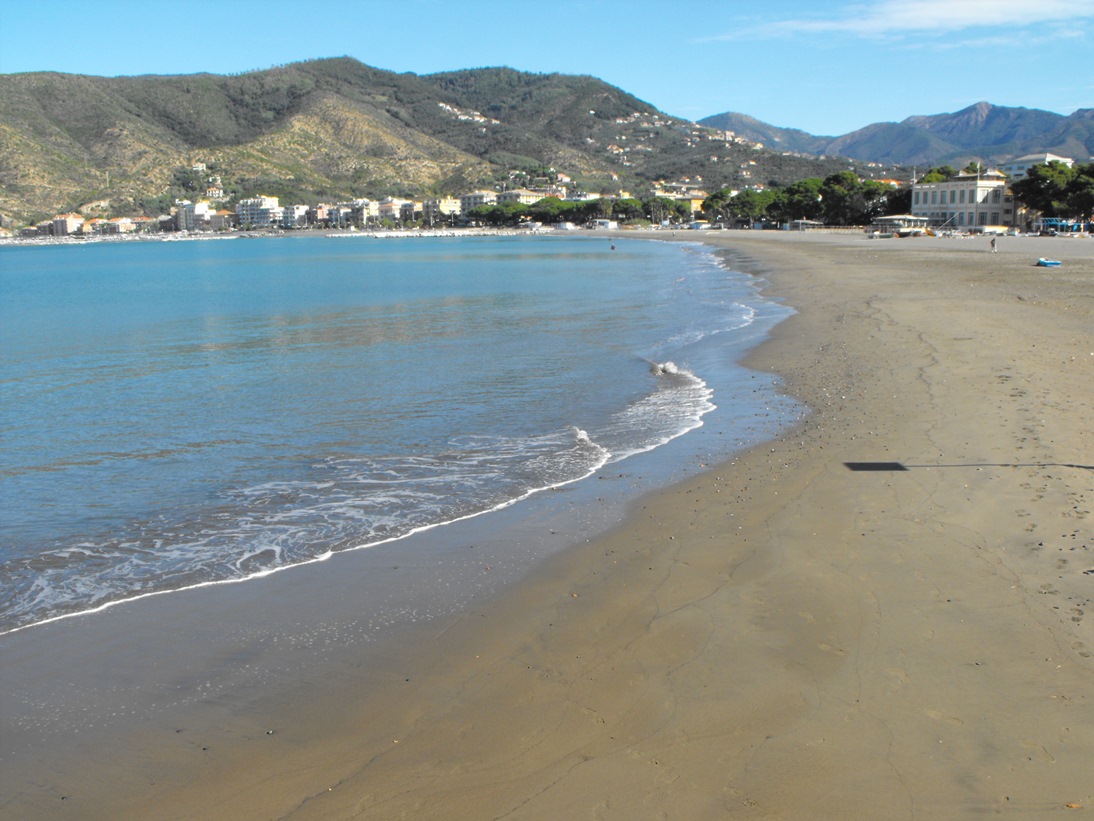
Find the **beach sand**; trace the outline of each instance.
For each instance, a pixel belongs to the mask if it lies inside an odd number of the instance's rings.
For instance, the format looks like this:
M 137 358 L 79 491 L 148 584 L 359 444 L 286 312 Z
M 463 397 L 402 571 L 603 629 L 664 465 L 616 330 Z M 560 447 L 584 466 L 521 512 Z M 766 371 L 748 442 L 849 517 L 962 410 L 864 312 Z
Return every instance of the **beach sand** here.
M 71 757 L 38 761 L 34 784 L 8 782 L 2 812 L 9 818 L 836 819 L 1042 818 L 1094 809 L 1094 536 L 1094 239 L 1004 238 L 992 255 L 986 239 L 868 240 L 854 236 L 712 231 L 701 240 L 724 248 L 734 267 L 763 276 L 767 293 L 798 309 L 747 362 L 783 376 L 785 390 L 812 408 L 802 424 L 766 444 L 637 503 L 623 527 L 547 560 L 531 577 L 461 613 L 422 624 L 335 675 L 296 674 L 298 682 L 240 713 L 230 704 L 203 704 L 173 730 L 151 725 L 108 753 L 74 747 Z M 1041 256 L 1063 260 L 1059 269 L 1033 267 Z

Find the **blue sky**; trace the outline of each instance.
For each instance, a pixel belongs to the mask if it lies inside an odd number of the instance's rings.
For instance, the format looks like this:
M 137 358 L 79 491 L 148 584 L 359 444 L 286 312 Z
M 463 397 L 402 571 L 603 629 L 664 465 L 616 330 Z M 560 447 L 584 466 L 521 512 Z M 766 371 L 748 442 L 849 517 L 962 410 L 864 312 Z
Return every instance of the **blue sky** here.
M 875 122 L 958 110 L 979 101 L 1068 113 L 1094 105 L 1094 0 L 875 0 L 861 3 L 836 0 L 659 0 L 406 0 L 315 2 L 308 0 L 100 0 L 63 0 L 45 5 L 19 0 L 0 0 L 0 73 L 48 70 L 97 75 L 233 73 L 311 58 L 348 55 L 377 68 L 422 74 L 455 69 L 504 65 L 524 71 L 594 75 L 675 116 L 693 119 L 734 110 L 776 125 L 829 135 L 841 134 Z

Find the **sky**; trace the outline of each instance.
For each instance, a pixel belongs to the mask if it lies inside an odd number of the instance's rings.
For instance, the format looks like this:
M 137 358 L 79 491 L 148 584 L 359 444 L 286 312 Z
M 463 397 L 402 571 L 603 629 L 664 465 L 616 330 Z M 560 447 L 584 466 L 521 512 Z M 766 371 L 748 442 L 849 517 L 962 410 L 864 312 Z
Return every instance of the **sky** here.
M 593 75 L 670 114 L 690 121 L 729 111 L 744 113 L 768 123 L 821 135 L 840 135 L 873 123 L 956 111 L 980 101 L 1070 114 L 1078 108 L 1094 108 L 1094 0 L 699 0 L 338 0 L 187 0 L 175 3 L 144 0 L 56 0 L 46 6 L 21 0 L 0 0 L 0 73 L 49 71 L 106 76 L 146 74 L 239 73 L 307 59 L 348 55 L 376 68 L 420 74 L 499 65 L 530 72 Z

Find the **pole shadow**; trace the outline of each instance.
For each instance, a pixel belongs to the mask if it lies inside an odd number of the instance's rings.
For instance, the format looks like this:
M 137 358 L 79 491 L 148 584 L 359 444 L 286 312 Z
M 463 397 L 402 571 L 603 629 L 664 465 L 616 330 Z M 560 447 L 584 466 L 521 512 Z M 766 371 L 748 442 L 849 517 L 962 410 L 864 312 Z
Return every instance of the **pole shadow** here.
M 907 471 L 912 469 L 971 468 L 997 467 L 1014 468 L 1030 467 L 1035 468 L 1059 467 L 1083 470 L 1094 470 L 1094 465 L 1089 465 L 1065 463 L 969 463 L 947 464 L 905 464 L 901 462 L 890 461 L 886 462 L 846 462 L 842 463 L 850 470 L 856 472 L 890 472 Z

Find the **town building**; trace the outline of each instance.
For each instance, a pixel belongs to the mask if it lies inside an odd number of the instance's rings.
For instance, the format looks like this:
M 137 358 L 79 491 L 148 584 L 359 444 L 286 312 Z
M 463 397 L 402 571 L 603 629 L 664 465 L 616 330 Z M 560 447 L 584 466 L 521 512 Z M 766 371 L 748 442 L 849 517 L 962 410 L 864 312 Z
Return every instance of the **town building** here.
M 913 182 L 911 216 L 926 217 L 931 226 L 944 229 L 963 230 L 990 225 L 1014 226 L 1015 210 L 1013 198 L 1006 190 L 1006 177 L 999 171 L 991 170 L 980 174 L 962 173 L 942 182 L 923 183 Z
M 426 199 L 422 204 L 423 219 L 429 224 L 448 221 L 452 217 L 461 214 L 461 200 L 451 197 Z
M 280 226 L 287 229 L 302 228 L 307 226 L 308 205 L 300 204 L 298 205 L 286 206 L 282 208 L 282 214 L 280 222 Z
M 226 209 L 221 209 L 210 215 L 208 225 L 210 230 L 215 231 L 228 231 L 235 227 L 237 223 L 237 215 Z
M 81 231 L 84 221 L 83 217 L 78 214 L 70 213 L 55 216 L 50 223 L 51 227 L 50 235 L 57 236 L 75 235 Z
M 501 192 L 496 195 L 496 203 L 500 204 L 508 202 L 515 202 L 526 205 L 530 205 L 534 204 L 544 197 L 543 195 L 527 189 L 521 188 Z
M 423 202 L 405 201 L 401 203 L 399 211 L 399 219 L 404 223 L 409 223 L 421 217 L 423 212 Z
M 406 200 L 389 197 L 385 197 L 378 202 L 378 215 L 381 220 L 388 220 L 395 222 L 401 220 L 401 209 Z
M 175 228 L 179 231 L 188 231 L 203 230 L 206 226 L 210 212 L 210 207 L 207 202 L 191 203 L 188 199 L 175 202 Z
M 1036 165 L 1044 165 L 1054 161 L 1060 162 L 1070 168 L 1074 163 L 1074 159 L 1049 153 L 1042 153 L 1038 154 L 1029 154 L 1009 160 L 998 169 L 1006 174 L 1011 182 L 1024 178 L 1029 168 Z
M 461 215 L 466 215 L 475 208 L 487 205 L 495 205 L 497 201 L 497 196 L 495 192 L 491 191 L 479 190 L 460 196 Z
M 282 210 L 279 205 L 278 197 L 260 196 L 240 200 L 235 209 L 242 227 L 266 227 L 279 224 L 282 217 Z
M 136 230 L 136 226 L 131 218 L 127 217 L 117 217 L 107 220 L 100 220 L 96 230 L 103 235 L 115 235 L 131 233 Z
M 158 231 L 160 226 L 158 220 L 154 218 L 145 216 L 138 216 L 131 219 L 135 231 L 143 233 L 150 233 Z

